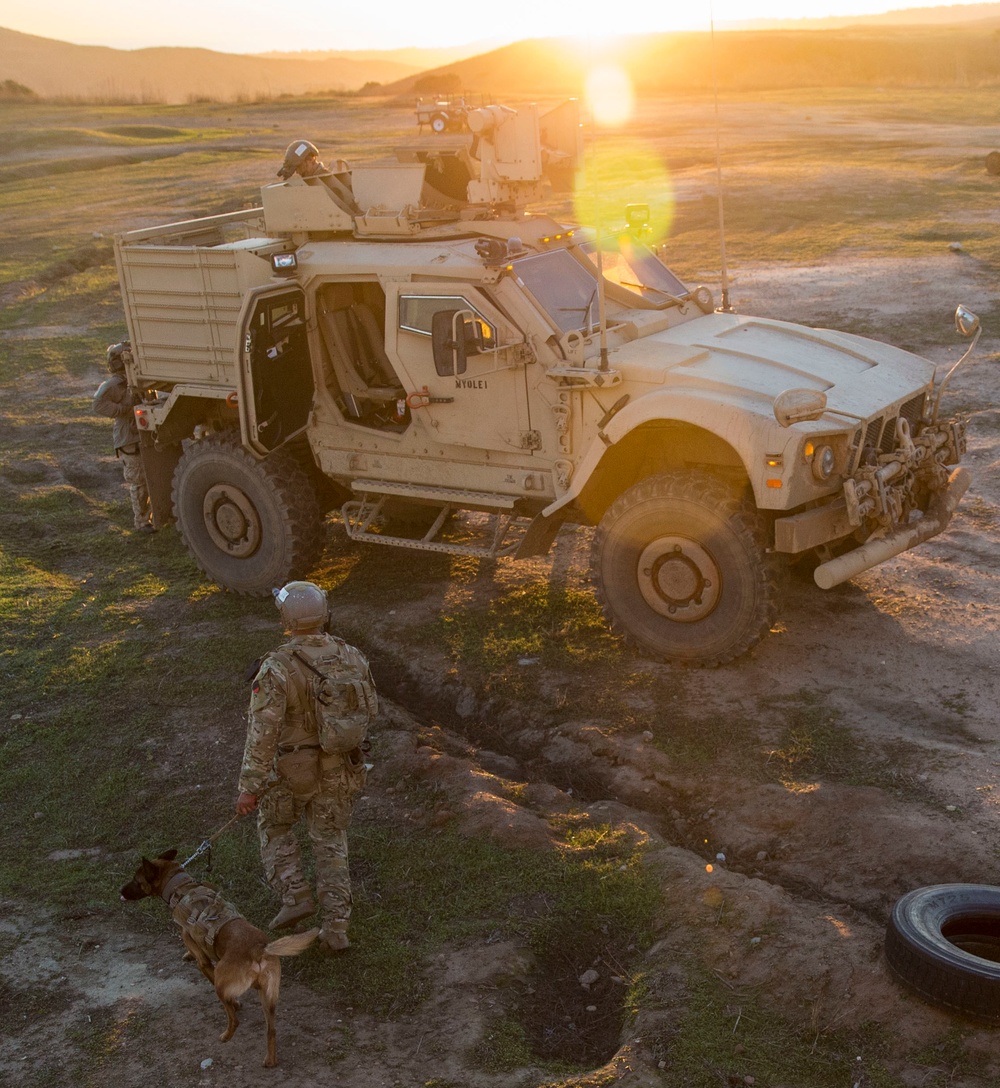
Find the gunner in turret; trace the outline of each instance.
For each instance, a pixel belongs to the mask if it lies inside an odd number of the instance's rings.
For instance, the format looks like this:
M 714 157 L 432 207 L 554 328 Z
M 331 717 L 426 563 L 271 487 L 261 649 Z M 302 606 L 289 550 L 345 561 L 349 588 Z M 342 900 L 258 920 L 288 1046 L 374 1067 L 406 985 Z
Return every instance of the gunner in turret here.
M 347 172 L 350 168 L 345 160 L 338 159 L 329 167 L 321 161 L 319 150 L 313 142 L 304 139 L 293 141 L 287 148 L 282 165 L 277 173 L 280 178 L 287 180 L 296 174 L 302 177 L 311 177 L 322 174 Z

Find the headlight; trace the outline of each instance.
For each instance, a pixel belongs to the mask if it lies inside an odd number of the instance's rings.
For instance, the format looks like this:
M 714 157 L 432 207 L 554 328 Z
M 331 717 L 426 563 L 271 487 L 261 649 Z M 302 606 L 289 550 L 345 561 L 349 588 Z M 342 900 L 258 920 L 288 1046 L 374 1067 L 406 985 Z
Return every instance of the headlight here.
M 812 471 L 814 476 L 818 481 L 825 482 L 832 476 L 835 466 L 835 456 L 833 448 L 828 445 L 821 445 L 814 448 L 812 459 Z

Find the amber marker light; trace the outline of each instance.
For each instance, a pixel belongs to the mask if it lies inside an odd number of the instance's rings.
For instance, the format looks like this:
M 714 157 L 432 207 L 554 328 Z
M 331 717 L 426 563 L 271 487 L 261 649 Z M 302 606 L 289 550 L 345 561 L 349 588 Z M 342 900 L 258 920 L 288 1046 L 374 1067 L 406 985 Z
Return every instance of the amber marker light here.
M 782 488 L 783 484 L 782 479 L 766 479 L 766 487 L 773 489 L 778 489 Z

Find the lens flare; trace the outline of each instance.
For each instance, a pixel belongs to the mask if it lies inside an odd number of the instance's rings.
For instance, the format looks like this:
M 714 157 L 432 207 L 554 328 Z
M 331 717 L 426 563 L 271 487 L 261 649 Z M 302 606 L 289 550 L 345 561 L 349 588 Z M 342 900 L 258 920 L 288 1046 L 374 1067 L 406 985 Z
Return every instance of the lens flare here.
M 601 65 L 592 70 L 587 77 L 585 85 L 585 99 L 596 124 L 603 127 L 614 127 L 625 123 L 631 118 L 634 106 L 634 94 L 630 77 L 622 68 L 616 65 Z
M 650 211 L 650 231 L 641 239 L 649 244 L 658 244 L 668 236 L 675 214 L 675 194 L 673 182 L 665 164 L 648 148 L 606 138 L 587 149 L 581 169 L 577 173 L 574 195 L 574 215 L 577 222 L 588 227 L 599 227 L 603 232 L 623 230 L 625 226 L 625 209 L 628 204 L 648 204 Z

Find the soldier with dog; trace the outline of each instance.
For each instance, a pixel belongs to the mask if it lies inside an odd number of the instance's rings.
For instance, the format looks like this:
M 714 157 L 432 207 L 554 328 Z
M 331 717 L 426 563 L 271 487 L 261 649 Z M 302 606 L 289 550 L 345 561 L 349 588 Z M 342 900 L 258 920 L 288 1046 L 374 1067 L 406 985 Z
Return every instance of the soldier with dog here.
M 287 928 L 313 915 L 317 907 L 304 873 L 295 827 L 304 819 L 315 859 L 317 897 L 322 915 L 321 943 L 331 952 L 348 948 L 347 930 L 352 902 L 348 863 L 347 833 L 354 803 L 365 786 L 366 772 L 362 744 L 377 711 L 377 699 L 367 660 L 358 650 L 324 631 L 329 610 L 325 591 L 311 582 L 294 581 L 273 593 L 284 627 L 291 638 L 264 658 L 253 679 L 248 730 L 235 810 L 241 816 L 257 810 L 261 856 L 268 883 L 281 897 L 282 907 L 269 925 L 273 929 Z

